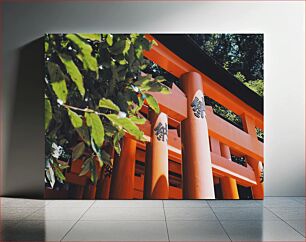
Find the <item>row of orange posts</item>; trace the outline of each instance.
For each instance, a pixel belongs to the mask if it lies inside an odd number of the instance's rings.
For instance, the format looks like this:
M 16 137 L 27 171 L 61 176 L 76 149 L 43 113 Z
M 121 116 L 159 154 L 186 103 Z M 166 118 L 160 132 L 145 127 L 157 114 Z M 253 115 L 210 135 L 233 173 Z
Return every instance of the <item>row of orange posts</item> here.
M 99 194 L 99 198 L 106 199 L 132 199 L 136 198 L 151 199 L 215 199 L 214 184 L 219 183 L 221 187 L 223 199 L 239 199 L 237 184 L 251 188 L 253 199 L 263 199 L 264 194 L 263 171 L 263 143 L 257 139 L 255 127 L 263 129 L 263 115 L 231 93 L 226 89 L 186 62 L 168 49 L 161 43 L 155 40 L 159 44 L 152 48 L 149 52 L 145 52 L 145 56 L 181 80 L 181 90 L 173 83 L 171 94 L 165 95 L 157 93 L 152 93 L 159 103 L 161 112 L 157 115 L 146 106 L 142 107 L 142 112 L 147 115 L 147 122 L 139 127 L 144 131 L 148 143 L 137 142 L 133 137 L 125 136 L 122 142 L 122 155 L 115 160 L 111 176 L 101 176 L 100 181 L 96 187 L 90 188 Z M 214 114 L 211 106 L 205 106 L 204 93 L 222 105 L 234 112 L 242 118 L 243 131 Z M 169 171 L 182 176 L 181 186 L 175 187 L 169 185 Z M 243 166 L 231 161 L 231 154 L 246 157 L 247 165 Z M 144 174 L 137 176 L 136 160 L 144 163 Z M 153 36 L 147 35 L 148 39 L 152 40 Z

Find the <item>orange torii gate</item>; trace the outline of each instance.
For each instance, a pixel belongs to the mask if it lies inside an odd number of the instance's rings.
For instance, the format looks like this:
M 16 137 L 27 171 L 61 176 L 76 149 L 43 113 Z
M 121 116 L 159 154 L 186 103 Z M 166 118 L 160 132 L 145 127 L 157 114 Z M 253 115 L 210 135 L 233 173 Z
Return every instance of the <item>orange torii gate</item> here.
M 189 199 L 215 199 L 214 181 L 220 181 L 224 199 L 239 199 L 237 184 L 252 188 L 253 199 L 263 199 L 264 194 L 263 185 L 263 143 L 258 140 L 255 129 L 257 127 L 263 130 L 263 115 L 261 111 L 230 91 L 184 60 L 151 35 L 146 35 L 148 39 L 157 41 L 158 45 L 153 47 L 149 52 L 145 52 L 146 57 L 181 80 L 182 86 L 182 91 L 174 83 L 170 95 L 152 93 L 159 103 L 161 113 L 157 115 L 149 115 L 149 120 L 141 127 L 149 141 L 147 145 L 140 142 L 132 141 L 131 137 L 125 136 L 123 142 L 123 152 L 120 162 L 124 160 L 123 168 L 117 170 L 115 165 L 112 177 L 112 184 L 119 184 L 111 186 L 110 198 L 125 199 L 141 198 L 150 199 L 184 198 Z M 204 105 L 204 93 L 219 103 L 242 117 L 243 131 L 214 114 L 211 107 Z M 182 188 L 169 185 L 169 172 L 176 174 L 182 174 Z M 245 167 L 231 161 L 231 153 L 245 156 L 247 160 L 247 166 Z M 145 164 L 145 172 L 135 177 L 135 168 L 137 161 Z M 146 105 L 140 110 L 146 114 L 151 113 Z M 168 124 L 175 129 L 168 129 Z M 168 38 L 161 35 L 159 39 Z
M 155 115 L 146 104 L 141 110 L 142 114 L 147 117 L 146 123 L 138 126 L 144 133 L 148 142 L 144 143 L 136 140 L 131 135 L 126 135 L 121 142 L 122 152 L 120 157 L 115 156 L 113 171 L 97 168 L 99 179 L 97 185 L 90 183 L 89 174 L 79 177 L 83 161 L 79 160 L 74 161 L 70 170 L 66 175 L 66 182 L 73 185 L 71 190 L 58 192 L 51 190 L 47 190 L 50 197 L 54 196 L 71 197 L 81 199 L 211 199 L 218 197 L 215 188 L 216 183 L 220 185 L 223 199 L 239 199 L 238 185 L 251 188 L 253 199 L 263 199 L 264 194 L 263 171 L 263 143 L 257 139 L 256 127 L 263 130 L 263 121 L 262 98 L 250 90 L 205 54 L 185 35 L 145 35 L 148 39 L 157 41 L 158 45 L 153 47 L 149 52 L 145 52 L 145 57 L 149 59 L 176 77 L 180 79 L 181 89 L 173 83 L 170 95 L 165 95 L 158 93 L 151 93 L 158 102 L 161 112 Z M 205 106 L 204 94 L 240 116 L 242 121 L 242 130 L 214 114 L 212 107 Z M 246 167 L 231 161 L 231 155 L 244 156 L 247 162 Z M 113 147 L 108 147 L 110 153 L 114 154 Z

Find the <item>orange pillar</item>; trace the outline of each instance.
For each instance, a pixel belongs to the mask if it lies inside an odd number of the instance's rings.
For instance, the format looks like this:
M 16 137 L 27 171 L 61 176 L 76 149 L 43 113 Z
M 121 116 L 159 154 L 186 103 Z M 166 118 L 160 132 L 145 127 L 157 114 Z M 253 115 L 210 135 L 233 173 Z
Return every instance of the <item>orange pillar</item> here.
M 255 185 L 251 187 L 253 196 L 253 199 L 264 199 L 264 169 L 263 165 L 261 161 L 258 161 L 250 157 L 247 157 L 248 164 L 253 168 L 255 174 L 257 185 Z
M 263 174 L 264 176 L 264 170 L 263 163 L 260 161 L 254 159 L 254 158 L 247 156 L 246 158 L 248 163 L 252 168 L 254 171 L 256 179 L 257 185 L 255 185 L 251 187 L 253 196 L 253 199 L 264 199 L 264 179 Z M 247 115 L 243 114 L 241 117 L 242 119 L 243 127 L 245 132 L 252 136 L 254 142 L 258 142 L 257 137 L 255 123 L 253 119 Z
M 214 186 L 211 161 L 207 123 L 205 113 L 205 106 L 202 79 L 199 73 L 193 72 L 189 72 L 181 75 L 181 80 L 182 88 L 187 97 L 188 118 L 183 121 L 181 125 L 182 139 L 183 174 L 183 197 L 186 199 L 215 199 Z
M 118 158 L 114 163 L 113 171 L 112 175 L 111 184 L 110 195 L 110 199 L 133 199 L 134 185 L 135 167 L 136 151 L 136 147 L 137 141 L 129 137 L 125 136 L 123 138 L 121 154 Z
M 223 199 L 239 199 L 239 197 L 237 185 L 236 180 L 230 177 L 225 177 L 225 176 L 220 179 L 221 183 L 221 187 L 223 195 Z M 228 146 L 221 143 L 220 147 L 221 149 L 221 155 L 229 160 L 230 163 L 231 159 L 230 149 Z
M 164 113 L 160 113 L 157 115 L 150 110 L 149 118 L 151 122 L 151 142 L 147 144 L 146 155 L 145 171 L 144 192 L 144 199 L 168 199 L 169 195 L 169 189 L 168 166 L 168 116 Z

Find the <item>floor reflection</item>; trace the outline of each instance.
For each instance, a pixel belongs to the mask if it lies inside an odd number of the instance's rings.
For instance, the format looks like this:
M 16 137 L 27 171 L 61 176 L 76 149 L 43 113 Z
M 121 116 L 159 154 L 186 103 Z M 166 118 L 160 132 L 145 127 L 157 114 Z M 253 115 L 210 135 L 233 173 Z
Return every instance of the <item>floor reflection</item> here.
M 1 223 L 0 227 L 1 241 L 140 241 L 305 241 L 305 197 L 268 197 L 263 201 L 256 201 L 252 200 L 238 201 L 205 200 L 165 201 L 156 200 L 148 201 L 114 201 L 46 200 L 39 200 L 8 198 L 1 198 Z

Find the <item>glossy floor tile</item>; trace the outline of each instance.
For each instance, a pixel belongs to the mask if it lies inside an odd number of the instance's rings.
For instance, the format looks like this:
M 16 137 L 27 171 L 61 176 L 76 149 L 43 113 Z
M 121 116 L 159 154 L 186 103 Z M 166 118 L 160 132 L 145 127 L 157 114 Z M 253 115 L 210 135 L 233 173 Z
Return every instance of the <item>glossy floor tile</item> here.
M 177 207 L 173 208 L 166 208 L 168 207 L 165 208 L 166 220 L 203 220 L 207 221 L 214 220 L 216 221 L 217 219 L 213 211 L 209 208 L 186 208 L 188 207 L 180 208 Z
M 247 208 L 245 207 L 241 208 L 235 207 L 231 207 L 227 208 L 224 207 L 220 208 L 212 208 L 219 220 L 278 220 L 279 218 L 274 214 L 272 212 L 265 208 L 259 207 L 253 207 Z
M 164 200 L 163 203 L 165 208 L 172 207 L 170 208 L 177 207 L 186 207 L 190 208 L 197 207 L 201 208 L 205 207 L 209 207 L 208 202 L 205 200 Z
M 3 234 L 4 235 L 2 239 L 12 241 L 10 240 L 20 241 L 24 240 L 29 241 L 60 241 L 75 222 L 71 221 L 61 221 L 59 220 L 55 221 L 45 220 L 47 221 L 41 220 L 27 220 L 29 221 L 24 221 L 18 224 L 7 229 Z
M 41 208 L 24 219 L 29 220 L 76 220 L 80 219 L 82 215 L 86 212 L 87 208 L 81 207 L 72 207 L 68 208 L 64 207 L 44 207 L 46 208 Z
M 275 207 L 271 208 L 267 208 L 271 211 L 276 215 L 280 217 L 281 219 L 286 220 L 301 220 L 305 219 L 305 207 Z
M 154 220 L 165 220 L 163 208 L 151 208 L 135 207 L 125 208 L 127 207 L 113 208 L 108 208 L 106 209 L 102 207 L 98 208 L 92 208 L 87 211 L 81 219 L 82 220 L 103 220 L 107 221 L 112 220 L 149 220 L 147 221 Z
M 279 241 L 305 241 L 305 197 L 268 197 L 263 201 L 242 200 L 236 201 L 206 200 L 187 200 L 183 201 L 171 200 L 164 201 L 154 200 L 135 201 L 131 200 L 104 201 L 48 200 L 40 200 L 5 198 L 0 199 L 1 208 L 0 212 L 1 216 L 0 227 L 1 241 L 141 241 Z
M 243 220 L 245 221 L 220 221 L 232 241 L 303 241 L 306 239 L 302 235 L 298 233 L 284 222 L 279 220 L 273 221 L 247 220 L 249 221 Z
M 64 238 L 63 241 L 168 241 L 168 236 L 165 221 L 79 221 L 73 228 Z
M 293 228 L 300 233 L 305 237 L 305 220 L 286 220 L 286 224 L 287 223 Z
M 230 240 L 226 233 L 218 221 L 167 221 L 168 230 L 170 241 L 230 241 Z

